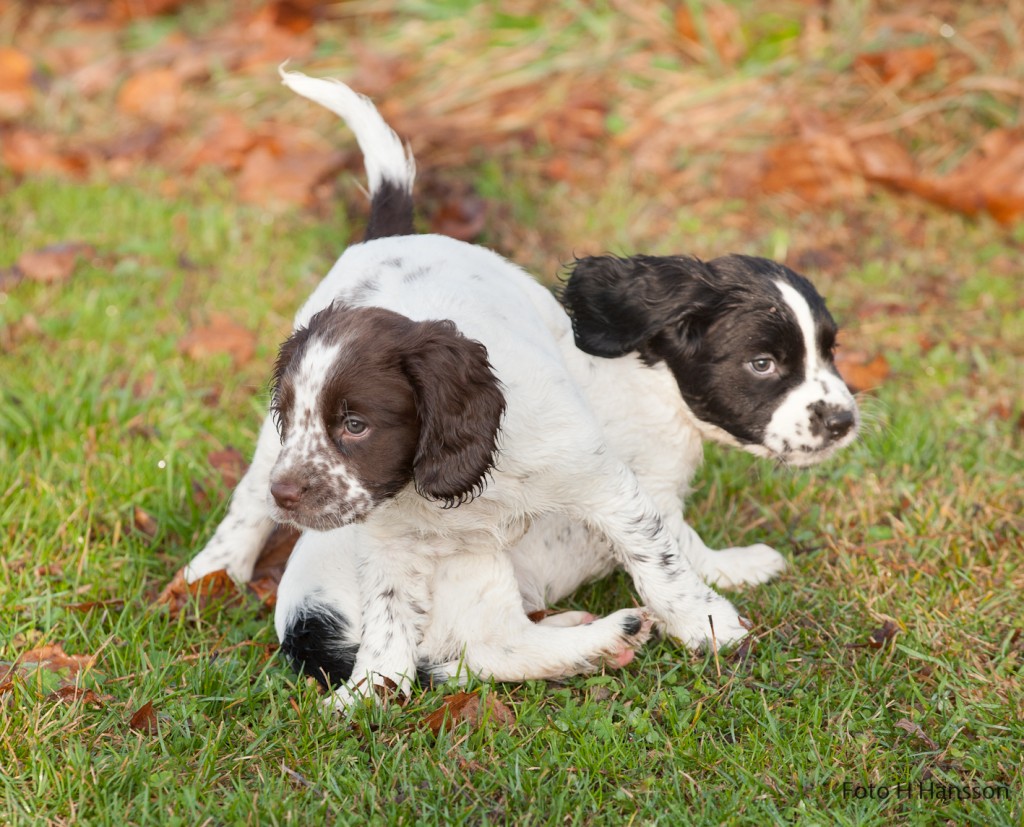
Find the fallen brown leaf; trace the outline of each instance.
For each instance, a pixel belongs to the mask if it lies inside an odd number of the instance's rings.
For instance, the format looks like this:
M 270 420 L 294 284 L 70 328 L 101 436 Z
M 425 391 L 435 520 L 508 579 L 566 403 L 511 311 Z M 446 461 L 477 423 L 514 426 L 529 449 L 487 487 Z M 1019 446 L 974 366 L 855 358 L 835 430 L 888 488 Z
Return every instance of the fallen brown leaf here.
M 60 146 L 56 136 L 38 133 L 22 129 L 16 129 L 4 133 L 0 146 L 0 157 L 9 170 L 18 175 L 37 173 L 52 173 L 77 177 L 84 175 L 89 168 L 91 161 L 89 155 L 80 149 L 65 149 Z
M 200 611 L 215 602 L 236 601 L 241 596 L 234 582 L 224 569 L 212 572 L 191 583 L 186 582 L 183 570 L 179 570 L 171 581 L 154 601 L 154 605 L 167 605 L 171 617 L 175 617 L 187 606 L 195 602 Z
M 728 65 L 735 63 L 743 54 L 744 50 L 741 34 L 741 20 L 739 12 L 720 0 L 701 3 L 701 18 L 700 25 L 694 18 L 688 6 L 684 3 L 677 8 L 674 19 L 676 31 L 683 40 L 703 50 L 709 47 L 714 49 L 720 61 Z
M 9 47 L 0 47 L 0 121 L 14 120 L 22 116 L 28 109 L 32 101 L 33 93 L 31 82 L 33 67 L 31 59 L 22 51 Z
M 842 379 L 853 392 L 866 391 L 880 386 L 890 375 L 891 369 L 887 359 L 881 354 L 871 355 L 862 350 L 849 347 L 847 342 L 848 334 L 842 330 L 839 337 L 840 347 L 836 354 L 835 365 Z
M 155 735 L 158 731 L 158 720 L 152 702 L 148 702 L 133 713 L 129 721 L 129 727 L 133 730 L 148 735 Z
M 247 202 L 272 207 L 305 206 L 312 203 L 316 186 L 332 177 L 343 165 L 345 157 L 343 153 L 300 148 L 277 151 L 266 143 L 260 143 L 247 154 L 239 172 L 238 185 L 239 198 Z
M 866 68 L 874 72 L 886 83 L 898 80 L 906 82 L 927 74 L 934 70 L 937 64 L 937 52 L 933 46 L 922 46 L 863 54 L 857 57 L 854 62 L 855 68 Z
M 883 626 L 873 631 L 869 639 L 868 644 L 871 648 L 879 649 L 895 637 L 899 630 L 898 625 L 890 620 L 885 620 Z
M 514 715 L 508 707 L 489 694 L 482 704 L 479 691 L 470 693 L 460 692 L 445 696 L 440 707 L 423 720 L 422 724 L 430 729 L 436 737 L 445 726 L 450 729 L 459 723 L 466 722 L 473 728 L 479 729 L 485 720 L 490 720 L 503 727 L 511 728 L 515 720 Z
M 159 68 L 141 72 L 128 79 L 120 89 L 117 100 L 117 106 L 123 112 L 139 116 L 159 124 L 169 124 L 175 122 L 181 116 L 183 89 L 180 77 L 172 69 Z
M 295 544 L 301 532 L 289 526 L 277 525 L 264 544 L 253 570 L 248 587 L 266 606 L 273 607 L 276 603 L 277 589 Z
M 60 643 L 41 646 L 23 653 L 17 657 L 15 665 L 34 664 L 39 668 L 55 672 L 67 671 L 72 677 L 94 665 L 95 657 L 90 655 L 68 655 L 64 651 Z
M 852 143 L 852 149 L 861 172 L 866 179 L 888 184 L 899 185 L 914 179 L 917 173 L 913 159 L 903 145 L 891 135 L 881 135 L 862 139 Z
M 824 204 L 864 196 L 866 185 L 857 156 L 850 143 L 842 134 L 818 133 L 779 143 L 765 151 L 762 160 L 759 187 L 765 193 L 793 192 L 807 202 Z
M 179 340 L 179 349 L 192 359 L 201 360 L 217 354 L 227 354 L 231 356 L 236 366 L 242 366 L 250 361 L 255 351 L 255 333 L 233 322 L 225 313 L 213 313 L 208 325 L 195 328 Z
M 105 705 L 102 700 L 93 690 L 74 685 L 68 685 L 55 690 L 51 695 L 57 700 L 67 703 L 74 703 L 79 702 L 101 708 Z
M 225 488 L 232 489 L 236 486 L 248 467 L 248 463 L 245 456 L 237 449 L 233 447 L 228 447 L 224 449 L 208 452 L 207 460 L 211 467 L 219 473 L 221 481 Z
M 133 520 L 133 524 L 136 530 L 150 538 L 156 536 L 158 529 L 158 525 L 156 521 L 150 514 L 140 507 L 136 506 L 134 510 Z
M 79 260 L 95 255 L 95 250 L 91 245 L 80 242 L 64 242 L 45 247 L 38 250 L 25 252 L 18 259 L 17 266 L 26 278 L 45 283 L 52 283 L 66 280 L 72 275 Z
M 1024 216 L 1024 129 L 995 129 L 982 139 L 974 153 L 950 174 L 942 177 L 923 176 L 897 183 L 899 187 L 942 206 L 970 215 L 987 212 L 1004 225 L 1012 224 Z
M 481 198 L 468 194 L 460 197 L 456 196 L 444 202 L 431 218 L 431 228 L 434 233 L 451 237 L 463 241 L 472 241 L 479 236 L 486 226 L 486 202 Z

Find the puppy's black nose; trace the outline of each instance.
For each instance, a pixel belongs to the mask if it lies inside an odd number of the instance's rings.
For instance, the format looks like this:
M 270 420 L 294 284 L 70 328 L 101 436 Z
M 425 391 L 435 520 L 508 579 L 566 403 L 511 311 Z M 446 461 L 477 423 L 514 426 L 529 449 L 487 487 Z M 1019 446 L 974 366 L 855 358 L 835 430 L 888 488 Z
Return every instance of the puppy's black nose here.
M 855 421 L 853 412 L 849 410 L 840 410 L 827 414 L 824 418 L 824 424 L 827 432 L 832 439 L 840 439 L 849 432 Z
M 299 503 L 304 489 L 297 483 L 286 481 L 282 482 L 280 481 L 271 483 L 270 489 L 272 496 L 280 508 L 287 510 L 293 510 Z

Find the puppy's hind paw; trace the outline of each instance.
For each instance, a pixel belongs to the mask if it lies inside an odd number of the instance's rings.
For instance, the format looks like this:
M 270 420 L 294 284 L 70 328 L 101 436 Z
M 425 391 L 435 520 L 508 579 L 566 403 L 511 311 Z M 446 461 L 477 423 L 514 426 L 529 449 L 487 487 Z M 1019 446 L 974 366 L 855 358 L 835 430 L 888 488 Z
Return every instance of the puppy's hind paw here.
M 621 668 L 632 662 L 637 651 L 651 638 L 654 620 L 646 608 L 622 610 L 607 617 L 606 620 L 616 623 L 619 629 L 619 641 L 602 659 L 603 665 L 610 668 Z

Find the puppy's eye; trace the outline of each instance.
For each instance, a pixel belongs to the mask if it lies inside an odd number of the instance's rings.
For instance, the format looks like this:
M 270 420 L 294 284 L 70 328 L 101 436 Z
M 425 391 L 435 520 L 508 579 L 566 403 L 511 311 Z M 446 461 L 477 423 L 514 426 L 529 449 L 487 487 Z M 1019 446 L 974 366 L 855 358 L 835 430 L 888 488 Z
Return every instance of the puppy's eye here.
M 342 421 L 341 426 L 344 434 L 356 437 L 364 436 L 368 432 L 369 427 L 365 420 L 357 416 L 349 414 Z
M 774 374 L 777 370 L 775 359 L 765 356 L 751 360 L 748 364 L 750 368 L 755 374 L 765 376 Z

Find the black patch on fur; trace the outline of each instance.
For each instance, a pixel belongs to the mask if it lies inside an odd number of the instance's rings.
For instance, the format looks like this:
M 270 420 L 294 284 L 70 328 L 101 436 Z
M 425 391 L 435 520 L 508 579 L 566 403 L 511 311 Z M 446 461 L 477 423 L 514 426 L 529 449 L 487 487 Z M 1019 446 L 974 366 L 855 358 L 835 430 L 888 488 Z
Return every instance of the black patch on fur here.
M 296 672 L 315 678 L 325 689 L 330 690 L 337 688 L 350 678 L 359 644 L 353 640 L 351 625 L 344 615 L 328 607 L 320 605 L 306 607 L 292 619 L 281 641 L 280 650 L 290 665 Z
M 700 420 L 723 429 L 744 444 L 761 444 L 771 417 L 787 393 L 805 380 L 806 348 L 798 322 L 776 283 L 791 285 L 806 300 L 814 320 L 819 357 L 830 364 L 837 330 L 824 302 L 811 283 L 785 266 L 766 259 L 734 255 L 705 262 L 685 256 L 639 256 L 624 258 L 605 256 L 577 259 L 558 295 L 572 319 L 577 347 L 590 354 L 612 358 L 636 351 L 649 366 L 664 361 L 673 373 L 686 404 Z M 779 368 L 773 375 L 756 375 L 750 368 L 751 361 L 768 355 Z
M 413 221 L 414 211 L 412 196 L 409 190 L 401 185 L 385 179 L 374 193 L 372 198 L 369 223 L 364 237 L 364 241 L 385 237 L 411 235 L 415 233 Z

